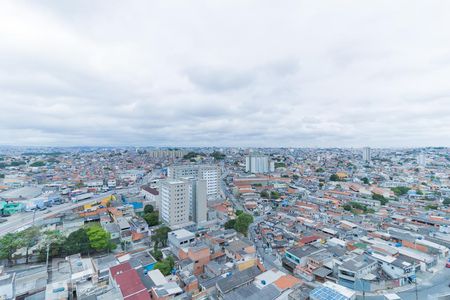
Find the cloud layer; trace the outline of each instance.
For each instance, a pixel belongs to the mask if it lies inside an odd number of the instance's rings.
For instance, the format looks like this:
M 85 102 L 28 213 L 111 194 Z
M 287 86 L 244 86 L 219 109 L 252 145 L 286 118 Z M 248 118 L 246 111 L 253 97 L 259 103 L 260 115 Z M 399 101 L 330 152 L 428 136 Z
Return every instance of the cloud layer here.
M 0 144 L 17 145 L 46 145 L 251 146 L 372 146 L 376 147 L 450 145 L 450 17 L 450 3 L 446 1 L 338 1 L 164 1 L 9 1 L 0 3 Z

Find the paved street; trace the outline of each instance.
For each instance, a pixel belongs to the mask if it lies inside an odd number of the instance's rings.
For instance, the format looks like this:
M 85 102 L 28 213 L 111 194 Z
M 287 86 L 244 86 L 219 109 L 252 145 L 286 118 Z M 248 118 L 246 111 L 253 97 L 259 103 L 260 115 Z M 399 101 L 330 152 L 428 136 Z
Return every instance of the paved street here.
M 80 206 L 88 203 L 92 203 L 100 200 L 114 193 L 111 191 L 97 195 L 92 198 L 84 200 L 74 203 L 72 202 L 64 203 L 60 205 L 56 205 L 43 211 L 39 210 L 35 211 L 34 221 L 36 222 L 41 220 L 54 214 L 73 209 Z M 34 212 L 22 212 L 13 215 L 7 218 L 7 222 L 0 224 L 0 237 L 6 234 L 9 232 L 13 232 L 22 228 L 32 225 L 33 221 L 33 216 Z M 48 213 L 49 209 L 52 212 Z
M 37 222 L 52 215 L 76 208 L 85 204 L 96 202 L 112 194 L 121 194 L 131 192 L 138 192 L 141 185 L 146 184 L 153 179 L 158 178 L 161 174 L 161 169 L 156 169 L 146 175 L 133 186 L 128 187 L 128 188 L 115 191 L 110 191 L 96 195 L 92 198 L 80 201 L 75 203 L 71 202 L 64 203 L 60 205 L 55 205 L 43 211 L 39 210 L 35 212 L 23 212 L 7 217 L 7 222 L 0 224 L 0 237 L 10 232 L 13 232 L 22 228 L 32 225 L 33 221 L 33 214 L 35 214 L 34 221 Z
M 448 285 L 450 284 L 450 268 L 446 268 L 438 273 L 426 282 L 419 285 L 417 291 L 418 291 L 418 295 L 417 299 L 423 300 L 427 300 L 436 299 L 438 295 L 445 294 L 450 294 L 450 289 Z M 416 300 L 416 293 L 414 287 L 413 289 L 398 294 L 405 300 Z

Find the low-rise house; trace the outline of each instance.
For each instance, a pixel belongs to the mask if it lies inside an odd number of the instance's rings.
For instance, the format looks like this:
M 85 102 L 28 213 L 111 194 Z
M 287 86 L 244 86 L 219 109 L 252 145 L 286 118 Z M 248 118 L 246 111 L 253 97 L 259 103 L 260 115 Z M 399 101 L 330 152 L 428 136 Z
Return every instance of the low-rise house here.
M 146 236 L 148 235 L 149 229 L 147 222 L 143 219 L 138 217 L 134 217 L 129 221 L 131 228 L 131 230 L 135 232 L 140 234 L 144 234 Z
M 255 267 L 248 268 L 242 271 L 236 271 L 233 273 L 229 273 L 223 278 L 217 281 L 216 284 L 219 299 L 225 299 L 226 294 L 231 292 L 242 286 L 248 285 L 252 283 L 256 276 L 262 273 L 258 267 L 254 266 Z
M 368 256 L 363 254 L 346 260 L 338 268 L 338 283 L 346 287 L 356 290 L 361 290 L 362 286 L 361 280 L 365 279 L 370 280 L 374 280 L 374 275 L 371 274 L 378 269 L 378 265 L 376 260 Z
M 91 280 L 96 283 L 98 279 L 97 274 L 94 268 L 92 258 L 82 258 L 80 254 L 75 254 L 65 258 L 69 264 L 72 284 L 75 284 L 89 280 Z
M 64 281 L 61 281 L 50 283 L 46 286 L 45 295 L 45 299 L 48 300 L 65 300 L 69 299 L 69 294 L 68 283 L 65 279 Z
M 93 263 L 94 265 L 95 270 L 97 274 L 98 282 L 102 282 L 106 281 L 106 283 L 109 279 L 109 272 L 110 268 L 115 266 L 119 264 L 119 263 L 116 258 L 112 255 L 108 255 L 108 256 L 101 257 L 94 259 Z
M 328 300 L 332 299 L 347 300 L 352 300 L 356 299 L 356 292 L 350 289 L 340 285 L 328 281 L 323 284 L 325 285 L 315 288 L 310 294 L 310 300 Z
M 178 256 L 181 260 L 187 259 L 193 262 L 192 271 L 194 275 L 201 275 L 204 271 L 204 266 L 210 262 L 210 249 L 207 245 L 203 244 L 199 244 L 194 246 L 187 248 L 187 253 L 185 248 L 181 248 L 179 251 Z
M 124 300 L 150 300 L 151 298 L 146 287 L 143 284 L 136 270 L 132 268 L 130 264 L 126 262 L 110 268 L 110 281 L 112 284 L 112 286 L 120 291 Z
M 399 285 L 403 285 L 411 283 L 411 279 L 415 274 L 415 265 L 400 258 L 392 257 L 393 256 L 384 255 L 376 253 L 372 253 L 371 256 L 378 261 L 381 268 L 384 272 L 386 274 L 392 279 L 396 279 L 399 281 Z
M 292 272 L 296 269 L 297 265 L 304 266 L 306 265 L 306 261 L 309 255 L 311 255 L 322 251 L 325 249 L 318 248 L 314 246 L 310 245 L 305 245 L 307 246 L 296 247 L 286 250 L 285 255 L 282 261 L 284 267 Z
M 183 247 L 187 247 L 195 242 L 195 234 L 185 229 L 180 229 L 178 230 L 172 231 L 168 233 L 168 243 L 172 251 L 175 255 L 178 255 L 179 249 Z
M 150 291 L 151 299 L 158 300 L 167 300 L 172 299 L 180 295 L 184 292 L 177 283 L 172 281 L 168 281 L 159 270 L 153 270 L 149 271 L 147 275 L 154 284 L 154 286 Z
M 118 224 L 116 223 L 107 223 L 102 225 L 105 230 L 105 231 L 109 232 L 111 236 L 111 240 L 118 242 L 120 239 L 120 228 Z
M 256 257 L 256 249 L 254 245 L 247 239 L 246 238 L 242 238 L 242 239 L 235 240 L 231 242 L 227 245 L 225 247 L 225 253 L 228 258 L 235 260 L 245 260 L 252 259 Z
M 14 299 L 15 295 L 15 273 L 11 274 L 2 273 L 0 268 L 0 298 L 3 299 L 3 298 L 8 300 L 10 299 Z

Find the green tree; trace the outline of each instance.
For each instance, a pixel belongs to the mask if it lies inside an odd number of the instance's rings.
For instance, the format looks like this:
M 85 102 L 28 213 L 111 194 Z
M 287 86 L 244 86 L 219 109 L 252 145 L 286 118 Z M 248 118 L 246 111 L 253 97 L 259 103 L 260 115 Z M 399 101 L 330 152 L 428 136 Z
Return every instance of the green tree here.
M 45 165 L 45 162 L 41 161 L 38 161 L 34 162 L 29 166 L 34 167 L 41 167 Z
M 264 190 L 260 192 L 260 196 L 263 198 L 269 198 L 269 194 L 267 190 Z
M 286 167 L 286 164 L 283 162 L 276 162 L 275 164 L 274 162 L 274 167 L 277 168 Z
M 396 196 L 401 196 L 407 194 L 410 189 L 411 188 L 402 186 L 400 187 L 395 187 L 390 189 L 395 193 Z
M 153 211 L 155 212 L 148 213 L 144 215 L 144 219 L 150 227 L 151 226 L 155 226 L 159 224 L 159 215 L 157 211 Z
M 280 198 L 280 194 L 276 191 L 271 191 L 270 195 L 271 199 L 278 199 Z
M 159 227 L 161 228 L 156 229 L 155 234 L 151 237 L 155 244 L 155 248 L 158 248 L 161 244 L 163 247 L 167 245 L 167 242 L 168 234 L 171 230 L 170 228 L 166 226 Z
M 381 205 L 384 205 L 388 203 L 390 201 L 384 197 L 385 196 L 379 194 L 373 193 L 372 195 L 372 199 L 380 201 Z
M 237 217 L 235 225 L 235 230 L 245 235 L 247 235 L 249 225 L 253 222 L 253 216 L 249 214 L 245 213 L 243 213 Z
M 0 173 L 0 179 L 5 178 L 5 174 Z
M 171 256 L 170 256 L 165 259 L 156 263 L 154 268 L 160 270 L 162 274 L 166 276 L 171 274 L 171 272 L 175 265 L 174 260 Z
M 23 243 L 26 247 L 26 264 L 28 264 L 29 260 L 29 248 L 34 245 L 35 245 L 40 234 L 39 228 L 35 226 L 32 226 L 23 231 L 19 233 L 19 238 L 23 240 Z
M 91 251 L 90 240 L 85 228 L 81 228 L 69 234 L 68 238 L 64 244 L 64 249 L 67 255 L 70 255 L 78 253 L 85 254 L 89 254 Z
M 5 259 L 7 259 L 9 264 L 13 263 L 12 262 L 12 257 L 15 252 L 20 248 L 23 246 L 23 241 L 19 236 L 17 233 L 7 233 L 7 234 L 0 238 L 0 258 Z
M 39 261 L 45 262 L 47 258 L 47 244 L 49 248 L 49 258 L 54 257 L 62 257 L 67 256 L 64 246 L 66 244 L 67 238 L 62 235 L 60 231 L 56 230 L 48 230 L 50 231 L 45 231 L 42 237 L 43 245 L 39 250 Z
M 363 183 L 368 185 L 369 183 L 369 179 L 366 177 L 365 177 L 361 179 Z
M 229 220 L 224 224 L 224 228 L 227 229 L 234 229 L 235 227 L 236 221 L 235 219 L 231 219 Z
M 17 166 L 24 165 L 27 163 L 24 161 L 14 161 L 9 165 L 13 166 Z
M 446 205 L 450 205 L 450 198 L 446 198 L 443 200 L 443 204 Z
M 160 249 L 155 249 L 155 250 L 151 252 L 152 256 L 158 261 L 161 261 L 163 257 L 163 255 L 162 251 L 158 250 Z
M 438 205 L 434 204 L 429 204 L 425 206 L 425 209 L 428 210 L 436 210 L 438 209 Z
M 331 181 L 339 181 L 340 180 L 338 176 L 339 175 L 333 174 L 332 174 L 329 179 Z
M 102 226 L 96 225 L 92 225 L 87 228 L 86 231 L 90 244 L 91 248 L 95 250 L 100 252 L 101 251 L 114 249 L 114 245 L 111 241 L 110 234 L 101 227 Z
M 216 151 L 215 151 L 210 155 L 216 160 L 222 160 L 226 157 L 225 156 L 223 153 Z
M 148 204 L 146 206 L 145 204 L 144 210 L 144 214 L 148 214 L 154 212 L 154 207 L 152 205 Z
M 237 215 L 235 216 L 238 216 L 244 213 L 242 210 L 236 210 L 235 214 Z

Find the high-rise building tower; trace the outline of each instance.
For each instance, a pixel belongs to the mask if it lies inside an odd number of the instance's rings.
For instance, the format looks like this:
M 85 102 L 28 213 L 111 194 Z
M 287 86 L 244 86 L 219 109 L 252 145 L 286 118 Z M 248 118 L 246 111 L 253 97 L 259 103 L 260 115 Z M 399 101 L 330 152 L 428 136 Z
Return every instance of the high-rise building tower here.
M 179 225 L 185 224 L 189 222 L 190 206 L 190 186 L 187 181 L 179 180 L 167 180 L 162 182 L 161 183 L 161 188 L 160 192 L 161 202 L 161 218 L 164 222 L 170 226 Z
M 372 161 L 371 160 L 371 148 L 367 147 L 364 147 L 362 153 L 363 161 L 368 162 Z
M 216 165 L 180 165 L 176 166 L 170 166 L 168 169 L 168 177 L 172 179 L 190 178 L 206 180 L 207 188 L 207 196 L 208 200 L 212 200 L 216 199 L 219 195 L 220 181 L 220 167 Z
M 426 166 L 426 157 L 424 153 L 420 153 L 417 158 L 417 161 L 418 165 L 423 167 Z
M 274 163 L 270 160 L 268 156 L 264 155 L 248 155 L 250 156 L 246 156 L 246 172 L 255 173 L 266 173 L 273 172 L 274 170 Z
M 191 220 L 198 224 L 207 221 L 207 181 L 202 179 L 196 180 L 198 179 L 188 179 L 189 184 L 189 188 L 190 194 L 189 198 L 190 204 L 190 214 Z

